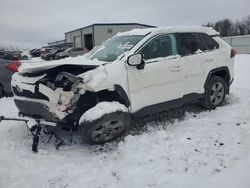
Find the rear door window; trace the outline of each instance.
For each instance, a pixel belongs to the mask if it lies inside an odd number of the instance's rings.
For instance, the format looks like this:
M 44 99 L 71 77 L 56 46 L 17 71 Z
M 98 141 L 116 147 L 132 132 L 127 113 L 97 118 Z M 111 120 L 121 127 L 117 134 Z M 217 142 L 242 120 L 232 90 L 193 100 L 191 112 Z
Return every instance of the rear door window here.
M 198 50 L 205 51 L 208 49 L 207 45 L 202 40 L 199 33 L 178 33 L 176 34 L 177 42 L 177 50 L 179 55 L 183 55 L 182 56 L 195 54 Z

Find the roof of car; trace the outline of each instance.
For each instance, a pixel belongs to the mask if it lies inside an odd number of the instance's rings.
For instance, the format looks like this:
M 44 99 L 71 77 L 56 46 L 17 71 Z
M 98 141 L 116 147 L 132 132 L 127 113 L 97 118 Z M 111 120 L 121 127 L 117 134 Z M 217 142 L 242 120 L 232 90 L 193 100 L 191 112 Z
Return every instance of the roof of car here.
M 205 33 L 209 35 L 218 35 L 219 33 L 212 28 L 211 27 L 193 26 L 176 26 L 172 27 L 166 27 L 152 28 L 140 29 L 136 29 L 130 30 L 132 31 L 118 33 L 116 36 L 131 35 L 146 35 L 150 33 L 154 34 L 167 33 L 176 33 L 193 32 L 198 32 Z

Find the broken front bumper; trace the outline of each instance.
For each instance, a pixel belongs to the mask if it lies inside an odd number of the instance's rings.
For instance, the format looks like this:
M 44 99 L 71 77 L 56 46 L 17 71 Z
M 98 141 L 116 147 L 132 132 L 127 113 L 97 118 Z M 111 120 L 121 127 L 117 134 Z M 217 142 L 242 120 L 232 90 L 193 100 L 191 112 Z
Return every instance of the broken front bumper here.
M 31 117 L 35 117 L 40 119 L 40 118 L 50 122 L 64 123 L 64 121 L 59 119 L 54 115 L 50 112 L 49 111 L 47 106 L 46 105 L 39 102 L 23 100 L 14 99 L 16 105 L 19 110 L 20 113 L 25 116 Z
M 48 121 L 57 122 L 63 123 L 67 116 L 73 112 L 74 105 L 71 101 L 75 101 L 77 97 L 75 96 L 73 91 L 65 91 L 61 88 L 52 89 L 44 84 L 37 82 L 45 76 L 45 75 L 34 77 L 27 77 L 20 75 L 16 73 L 13 76 L 11 85 L 13 90 L 15 103 L 21 114 L 25 116 L 39 118 L 44 119 Z

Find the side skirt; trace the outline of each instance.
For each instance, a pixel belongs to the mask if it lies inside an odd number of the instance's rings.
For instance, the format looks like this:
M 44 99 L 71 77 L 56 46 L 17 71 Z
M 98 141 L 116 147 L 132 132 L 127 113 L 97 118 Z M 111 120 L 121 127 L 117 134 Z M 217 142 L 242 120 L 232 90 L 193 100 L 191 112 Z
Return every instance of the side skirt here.
M 193 93 L 185 95 L 181 98 L 179 98 L 174 100 L 168 101 L 161 103 L 156 104 L 145 107 L 136 112 L 131 115 L 136 118 L 141 117 L 152 114 L 164 111 L 171 109 L 177 108 L 182 106 L 185 104 L 187 104 L 197 102 L 201 99 L 203 98 L 204 94 Z

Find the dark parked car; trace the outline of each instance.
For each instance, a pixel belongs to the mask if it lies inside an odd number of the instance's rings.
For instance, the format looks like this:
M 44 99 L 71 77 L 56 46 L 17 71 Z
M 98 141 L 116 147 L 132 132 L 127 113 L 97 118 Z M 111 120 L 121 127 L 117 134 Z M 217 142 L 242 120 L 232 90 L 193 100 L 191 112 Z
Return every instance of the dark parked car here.
M 53 50 L 53 48 L 43 47 L 40 49 L 41 54 L 41 58 L 44 59 L 45 59 L 45 56 Z
M 8 52 L 19 60 L 23 58 L 21 56 L 22 52 L 22 51 L 10 51 Z
M 0 57 L 1 59 L 4 54 L 5 56 L 5 51 L 0 51 Z
M 61 52 L 65 50 L 63 49 L 55 49 L 53 50 L 46 55 L 45 55 L 44 59 L 47 60 L 54 60 L 56 56 L 56 54 L 60 53 Z
M 18 57 L 14 54 L 10 52 L 4 52 L 1 56 L 2 59 L 9 60 L 19 60 L 19 57 Z
M 18 71 L 18 67 L 19 67 L 21 63 L 18 61 L 13 61 L 4 59 L 0 59 L 0 98 L 4 97 L 5 96 L 11 96 L 13 95 L 11 89 L 11 78 L 13 73 Z
M 40 57 L 41 55 L 40 49 L 35 49 L 37 48 L 33 49 L 29 51 L 31 56 L 34 57 Z

